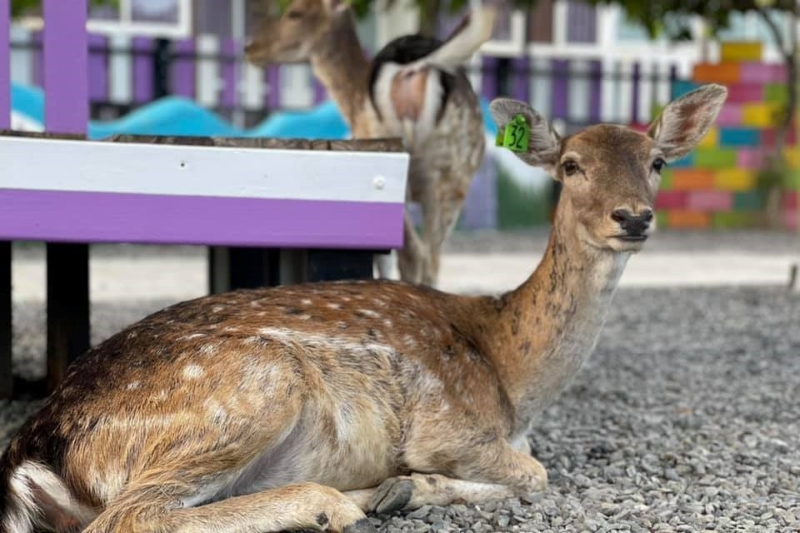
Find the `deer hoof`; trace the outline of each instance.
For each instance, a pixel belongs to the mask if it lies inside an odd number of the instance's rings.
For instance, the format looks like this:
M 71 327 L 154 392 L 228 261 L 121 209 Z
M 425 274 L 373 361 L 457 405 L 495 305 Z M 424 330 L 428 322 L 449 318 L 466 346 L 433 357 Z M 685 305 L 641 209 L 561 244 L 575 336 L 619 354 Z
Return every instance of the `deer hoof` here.
M 363 518 L 352 524 L 347 526 L 343 529 L 343 533 L 377 533 L 377 530 L 371 523 L 367 518 Z
M 377 514 L 383 514 L 402 509 L 410 502 L 414 488 L 414 483 L 411 479 L 391 478 L 384 481 L 377 489 L 370 502 L 370 506 Z

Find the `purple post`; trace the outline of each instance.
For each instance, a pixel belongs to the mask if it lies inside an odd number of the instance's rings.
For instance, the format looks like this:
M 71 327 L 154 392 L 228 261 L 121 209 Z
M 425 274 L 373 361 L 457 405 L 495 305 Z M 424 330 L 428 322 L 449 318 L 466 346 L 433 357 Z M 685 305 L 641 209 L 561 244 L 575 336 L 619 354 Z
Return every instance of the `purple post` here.
M 602 79 L 603 75 L 602 68 L 602 62 L 598 60 L 594 60 L 590 62 L 590 90 L 589 113 L 589 118 L 592 123 L 597 123 L 601 121 L 602 91 Z
M 33 86 L 44 87 L 43 42 L 43 32 L 39 31 L 31 33 L 31 57 L 32 79 Z
M 174 43 L 175 52 L 177 56 L 173 62 L 171 86 L 173 94 L 182 96 L 192 100 L 195 96 L 196 78 L 196 60 L 195 43 L 193 39 L 184 39 Z
M 139 104 L 153 101 L 154 87 L 153 44 L 152 39 L 145 37 L 135 37 L 132 44 L 134 56 L 133 61 L 133 101 Z
M 318 105 L 326 100 L 328 96 L 327 94 L 327 90 L 317 77 L 312 75 L 313 79 L 314 101 L 314 105 Z
M 552 72 L 553 72 L 551 113 L 553 118 L 568 119 L 569 95 L 569 60 L 552 60 Z
M 530 102 L 529 80 L 530 68 L 530 58 L 527 56 L 512 59 L 512 84 L 511 91 L 514 98 L 526 102 Z
M 276 65 L 266 68 L 266 74 L 268 90 L 267 104 L 269 111 L 281 109 L 280 86 L 280 67 Z
M 498 75 L 497 70 L 498 60 L 497 58 L 485 56 L 482 60 L 481 93 L 483 97 L 491 101 L 498 96 Z
M 633 64 L 632 78 L 631 119 L 631 124 L 639 124 L 639 108 L 641 76 L 641 70 L 640 63 L 637 62 Z
M 221 71 L 223 83 L 221 98 L 222 107 L 232 109 L 236 108 L 238 104 L 237 85 L 237 68 L 236 59 L 239 48 L 238 43 L 233 39 L 224 39 L 222 46 L 222 60 Z
M 0 129 L 8 129 L 10 126 L 10 48 L 9 42 L 10 38 L 10 0 L 0 0 Z
M 91 102 L 105 102 L 109 100 L 109 67 L 108 63 L 109 55 L 109 45 L 108 40 L 105 36 L 93 34 L 89 36 L 89 97 Z
M 80 8 L 80 2 L 65 2 L 61 0 L 44 0 L 43 10 L 45 22 L 44 41 L 44 86 L 46 91 L 45 112 L 46 127 L 48 131 L 64 133 L 86 133 L 89 114 L 88 89 L 88 42 L 86 29 L 87 15 L 86 5 Z

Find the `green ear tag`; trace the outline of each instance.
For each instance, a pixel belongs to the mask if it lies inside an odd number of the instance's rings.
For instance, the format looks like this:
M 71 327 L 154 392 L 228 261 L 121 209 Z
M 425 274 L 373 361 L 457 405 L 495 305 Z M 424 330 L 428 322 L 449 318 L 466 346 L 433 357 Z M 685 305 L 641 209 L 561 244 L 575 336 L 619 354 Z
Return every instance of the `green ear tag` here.
M 524 116 L 520 114 L 515 116 L 514 120 L 507 125 L 504 130 L 502 142 L 502 146 L 506 147 L 515 152 L 527 152 L 529 148 L 530 132 L 530 128 Z M 498 142 L 499 140 L 500 132 L 498 132 Z

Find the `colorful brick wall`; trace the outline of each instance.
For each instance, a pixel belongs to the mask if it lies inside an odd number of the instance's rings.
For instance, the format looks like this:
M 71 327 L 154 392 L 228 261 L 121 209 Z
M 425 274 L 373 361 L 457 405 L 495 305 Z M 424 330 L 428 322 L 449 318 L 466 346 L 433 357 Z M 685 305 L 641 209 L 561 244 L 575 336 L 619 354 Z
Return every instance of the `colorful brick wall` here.
M 728 86 L 729 96 L 713 128 L 689 156 L 673 163 L 663 173 L 661 190 L 657 202 L 659 226 L 672 228 L 751 227 L 761 223 L 766 191 L 759 186 L 758 173 L 763 167 L 765 155 L 774 150 L 776 132 L 774 114 L 786 100 L 785 65 L 761 62 L 761 43 L 730 42 L 721 44 L 721 61 L 716 64 L 705 63 L 694 66 L 693 81 L 676 81 L 672 87 L 672 100 L 705 83 L 719 83 Z M 793 170 L 793 175 L 781 191 L 781 226 L 793 229 L 797 227 L 798 193 L 800 189 L 800 147 L 796 139 L 796 129 L 791 130 L 784 156 Z

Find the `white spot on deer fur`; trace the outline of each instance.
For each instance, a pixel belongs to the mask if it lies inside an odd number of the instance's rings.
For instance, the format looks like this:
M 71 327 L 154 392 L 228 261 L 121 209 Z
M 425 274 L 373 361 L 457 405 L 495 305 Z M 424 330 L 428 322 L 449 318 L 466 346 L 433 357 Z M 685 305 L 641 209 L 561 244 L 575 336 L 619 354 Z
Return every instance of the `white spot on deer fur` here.
M 224 422 L 227 418 L 228 414 L 223 405 L 218 402 L 212 398 L 208 398 L 204 403 L 207 410 L 211 419 L 215 423 L 220 423 Z
M 394 353 L 394 349 L 388 345 L 380 343 L 363 343 L 356 339 L 329 335 L 316 335 L 285 328 L 263 328 L 259 330 L 259 334 L 287 344 L 299 344 L 322 349 L 345 350 L 355 353 L 376 352 L 383 355 L 388 356 Z
M 168 398 L 168 391 L 166 390 L 161 390 L 159 393 L 151 397 L 152 400 L 157 401 L 159 402 L 164 401 Z
M 201 355 L 208 356 L 216 355 L 218 352 L 218 345 L 213 343 L 209 343 L 201 346 L 199 350 Z
M 205 371 L 200 365 L 191 364 L 184 367 L 183 372 L 183 376 L 188 379 L 196 379 L 201 377 L 204 375 Z
M 239 327 L 233 326 L 228 326 L 223 329 L 223 332 L 230 333 L 234 332 L 238 332 L 240 329 Z
M 336 303 L 328 303 L 327 306 L 328 308 L 336 310 L 341 309 L 341 305 Z
M 140 388 L 141 387 L 141 383 L 138 381 L 134 381 L 130 383 L 129 383 L 126 388 L 129 390 L 136 390 Z
M 10 525 L 7 531 L 29 531 L 33 520 L 39 514 L 41 510 L 34 496 L 34 487 L 44 492 L 60 511 L 77 519 L 81 524 L 86 525 L 96 518 L 97 514 L 79 502 L 73 497 L 65 483 L 46 466 L 26 460 L 13 473 L 10 480 L 10 485 L 13 490 L 10 510 L 6 519 L 5 525 Z
M 302 299 L 301 302 L 304 305 L 312 305 L 312 301 L 309 299 Z
M 135 331 L 130 331 L 128 334 L 128 338 L 131 339 L 135 339 L 138 335 L 139 334 Z
M 217 313 L 218 313 L 225 309 L 225 307 L 223 306 L 218 305 L 212 307 L 212 312 Z
M 388 328 L 391 328 L 393 324 L 391 320 L 389 319 L 385 319 L 383 322 L 384 326 Z
M 193 333 L 180 338 L 179 340 L 182 341 L 187 341 L 195 339 L 200 338 L 206 337 L 206 334 L 202 333 Z
M 380 314 L 372 310 L 365 309 L 361 309 L 360 312 L 369 317 L 374 318 L 380 318 Z

